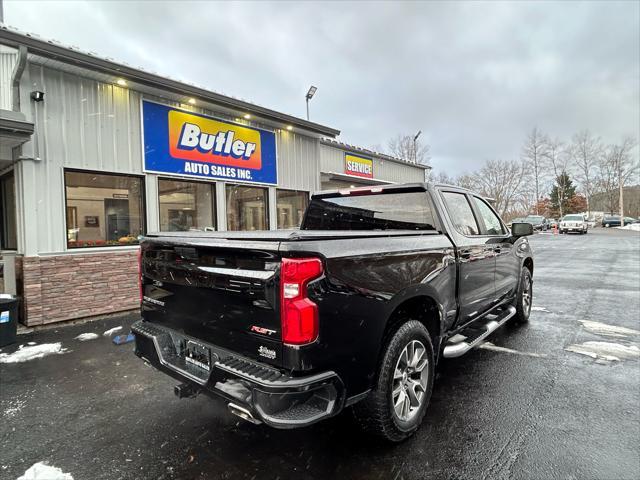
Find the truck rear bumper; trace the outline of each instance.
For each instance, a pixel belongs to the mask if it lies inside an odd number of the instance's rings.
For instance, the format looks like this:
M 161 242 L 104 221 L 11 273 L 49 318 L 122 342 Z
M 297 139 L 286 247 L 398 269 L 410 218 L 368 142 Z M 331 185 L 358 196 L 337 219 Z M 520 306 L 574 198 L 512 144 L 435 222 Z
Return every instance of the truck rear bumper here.
M 286 429 L 306 426 L 339 413 L 345 404 L 345 392 L 342 382 L 336 373 L 330 371 L 303 377 L 289 376 L 274 368 L 245 358 L 215 346 L 149 322 L 139 321 L 131 326 L 135 337 L 135 354 L 153 366 L 176 379 L 189 385 L 189 390 L 223 398 L 232 413 L 255 423 L 263 422 L 272 427 Z M 180 349 L 185 341 L 194 341 L 210 350 L 210 362 L 187 362 Z

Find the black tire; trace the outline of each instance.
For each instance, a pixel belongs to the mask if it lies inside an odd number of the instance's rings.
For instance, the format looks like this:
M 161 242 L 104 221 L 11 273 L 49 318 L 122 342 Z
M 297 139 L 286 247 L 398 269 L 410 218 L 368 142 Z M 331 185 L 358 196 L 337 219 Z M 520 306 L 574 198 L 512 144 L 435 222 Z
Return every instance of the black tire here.
M 392 442 L 400 442 L 411 436 L 419 427 L 424 417 L 432 393 L 435 365 L 433 345 L 429 333 L 423 324 L 414 320 L 410 320 L 400 326 L 397 330 L 388 340 L 386 344 L 374 387 L 366 398 L 353 406 L 353 414 L 360 427 L 366 432 Z M 401 356 L 412 343 L 416 347 L 416 342 L 424 348 L 423 355 L 418 364 L 426 359 L 427 363 L 423 367 L 424 374 L 416 371 L 408 376 L 399 377 L 393 374 L 401 370 Z M 400 390 L 396 404 L 400 406 L 402 413 L 407 400 L 411 404 L 411 396 L 406 393 L 408 389 L 403 390 L 402 384 L 413 380 L 412 375 L 418 375 L 423 385 L 424 390 L 418 402 L 418 406 L 407 412 L 408 418 L 403 419 L 397 411 L 394 405 L 394 384 L 400 384 L 396 391 Z M 415 386 L 412 390 L 417 399 Z M 409 399 L 402 402 L 399 395 L 404 395 L 401 399 Z M 421 377 L 426 374 L 426 378 Z
M 533 284 L 531 271 L 526 267 L 523 266 L 517 294 L 514 305 L 516 308 L 516 313 L 513 318 L 513 321 L 518 324 L 528 323 L 531 310 L 533 295 Z

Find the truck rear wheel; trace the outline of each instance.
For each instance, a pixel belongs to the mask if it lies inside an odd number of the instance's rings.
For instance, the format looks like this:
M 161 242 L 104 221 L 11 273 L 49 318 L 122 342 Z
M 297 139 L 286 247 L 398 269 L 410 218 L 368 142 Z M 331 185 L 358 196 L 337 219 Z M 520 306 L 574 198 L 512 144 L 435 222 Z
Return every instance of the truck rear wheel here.
M 419 427 L 426 412 L 433 388 L 434 366 L 434 350 L 429 333 L 423 324 L 414 319 L 403 324 L 387 342 L 374 388 L 367 397 L 353 407 L 354 416 L 364 431 L 394 442 L 399 442 L 411 436 Z
M 527 323 L 529 320 L 533 297 L 533 287 L 531 271 L 524 265 L 522 268 L 520 283 L 518 289 L 518 293 L 515 301 L 516 313 L 513 318 L 515 323 Z

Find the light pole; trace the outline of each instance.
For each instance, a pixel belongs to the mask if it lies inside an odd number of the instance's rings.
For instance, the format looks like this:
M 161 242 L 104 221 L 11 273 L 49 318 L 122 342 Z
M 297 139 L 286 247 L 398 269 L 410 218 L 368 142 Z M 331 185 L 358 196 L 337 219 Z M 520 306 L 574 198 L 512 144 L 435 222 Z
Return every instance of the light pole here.
M 313 97 L 317 90 L 317 87 L 313 86 L 311 86 L 308 91 L 306 95 L 306 104 L 307 116 L 307 120 L 309 120 L 309 100 Z
M 618 169 L 619 196 L 619 204 L 620 222 L 620 226 L 624 228 L 624 206 L 623 189 L 622 168 L 622 158 L 619 158 L 617 163 Z
M 413 159 L 414 163 L 417 163 L 417 141 L 422 132 L 419 130 L 413 139 Z

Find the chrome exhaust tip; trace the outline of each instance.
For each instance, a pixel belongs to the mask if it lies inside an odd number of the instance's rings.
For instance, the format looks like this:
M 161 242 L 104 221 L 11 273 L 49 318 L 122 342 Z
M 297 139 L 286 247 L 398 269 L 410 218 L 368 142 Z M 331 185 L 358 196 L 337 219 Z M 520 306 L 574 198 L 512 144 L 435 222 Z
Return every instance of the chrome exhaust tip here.
M 251 423 L 260 425 L 261 421 L 255 418 L 249 410 L 243 407 L 237 405 L 233 403 L 228 403 L 228 408 L 231 413 Z

